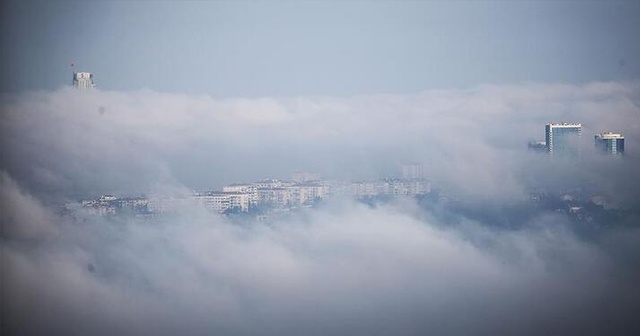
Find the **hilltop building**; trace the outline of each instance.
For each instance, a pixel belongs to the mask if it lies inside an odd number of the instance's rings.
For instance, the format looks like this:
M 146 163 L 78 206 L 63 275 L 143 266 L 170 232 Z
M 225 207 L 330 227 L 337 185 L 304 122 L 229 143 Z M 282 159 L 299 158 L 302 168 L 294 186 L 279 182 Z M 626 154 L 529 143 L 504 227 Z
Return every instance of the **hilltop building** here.
M 73 75 L 73 81 L 72 83 L 75 88 L 82 89 L 91 89 L 95 87 L 95 85 L 93 79 L 93 74 L 88 72 L 74 72 Z

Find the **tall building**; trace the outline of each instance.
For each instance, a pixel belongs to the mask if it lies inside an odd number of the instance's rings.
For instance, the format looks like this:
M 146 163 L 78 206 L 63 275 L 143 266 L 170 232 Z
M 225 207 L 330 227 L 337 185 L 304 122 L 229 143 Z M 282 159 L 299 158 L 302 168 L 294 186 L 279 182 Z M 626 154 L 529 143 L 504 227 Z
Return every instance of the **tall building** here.
M 424 166 L 421 164 L 413 163 L 409 163 L 407 164 L 402 164 L 401 168 L 402 170 L 402 178 L 405 179 L 423 179 L 424 177 Z
M 93 74 L 86 72 L 74 72 L 73 75 L 73 85 L 75 88 L 82 89 L 90 89 L 95 87 L 95 85 L 93 79 Z
M 596 149 L 597 148 L 609 154 L 620 154 L 624 153 L 624 143 L 625 139 L 622 134 L 609 132 L 605 132 L 594 136 Z
M 578 155 L 580 152 L 580 142 L 582 130 L 580 123 L 550 123 L 545 125 L 546 148 L 549 153 L 553 155 Z

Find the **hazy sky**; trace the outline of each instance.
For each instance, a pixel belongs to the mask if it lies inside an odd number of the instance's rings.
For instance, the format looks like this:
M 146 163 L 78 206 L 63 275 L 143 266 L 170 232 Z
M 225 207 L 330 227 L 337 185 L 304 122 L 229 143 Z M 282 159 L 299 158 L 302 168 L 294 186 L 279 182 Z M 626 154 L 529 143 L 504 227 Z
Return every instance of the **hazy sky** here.
M 578 84 L 592 81 L 633 80 L 640 78 L 640 44 L 636 35 L 640 28 L 640 2 L 588 1 L 340 1 L 317 2 L 310 1 L 2 1 L 2 91 L 47 90 L 70 84 L 70 63 L 75 62 L 78 70 L 92 71 L 100 89 L 121 91 L 145 88 L 164 92 L 205 93 L 217 96 L 345 95 L 379 93 L 414 93 L 431 88 L 464 88 L 483 83 L 557 82 Z

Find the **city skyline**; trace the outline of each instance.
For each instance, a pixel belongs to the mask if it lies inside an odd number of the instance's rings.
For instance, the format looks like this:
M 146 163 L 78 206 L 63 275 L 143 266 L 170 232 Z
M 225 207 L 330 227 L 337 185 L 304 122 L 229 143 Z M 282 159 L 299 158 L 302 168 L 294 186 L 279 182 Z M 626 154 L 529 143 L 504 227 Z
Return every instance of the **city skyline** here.
M 640 45 L 635 32 L 640 29 L 640 1 L 140 1 L 10 0 L 0 3 L 0 317 L 0 335 L 220 335 L 225 336 L 354 335 L 640 335 L 640 267 Z

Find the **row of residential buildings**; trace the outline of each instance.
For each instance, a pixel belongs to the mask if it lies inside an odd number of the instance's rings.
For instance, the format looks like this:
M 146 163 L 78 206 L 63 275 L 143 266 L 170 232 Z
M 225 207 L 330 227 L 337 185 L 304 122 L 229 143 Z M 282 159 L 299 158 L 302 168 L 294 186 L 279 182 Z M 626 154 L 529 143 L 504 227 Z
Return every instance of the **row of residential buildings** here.
M 362 181 L 350 182 L 321 180 L 317 174 L 309 173 L 296 173 L 292 181 L 274 180 L 266 180 L 250 183 L 240 183 L 227 185 L 218 191 L 198 191 L 188 195 L 178 196 L 158 195 L 146 197 L 131 197 L 119 198 L 108 195 L 95 199 L 82 201 L 83 206 L 96 214 L 103 215 L 114 215 L 120 213 L 148 214 L 173 212 L 185 205 L 199 205 L 217 213 L 240 212 L 246 213 L 257 208 L 279 210 L 313 206 L 317 202 L 332 196 L 343 196 L 359 198 L 363 198 L 387 195 L 393 197 L 405 196 L 409 197 L 427 194 L 431 191 L 430 181 L 420 178 L 386 179 L 371 181 Z M 412 172 L 408 175 L 416 175 L 415 169 L 422 169 L 414 165 Z
M 230 210 L 234 211 L 247 212 L 254 206 L 263 206 L 277 209 L 290 208 L 301 206 L 309 206 L 318 201 L 326 197 L 328 193 L 328 188 L 319 181 L 311 183 L 305 182 L 300 183 L 291 181 L 271 180 L 258 181 L 260 182 L 232 184 L 223 187 L 222 191 L 214 191 L 196 192 L 193 197 L 203 205 L 208 208 L 218 212 L 223 213 Z
M 283 209 L 310 206 L 321 200 L 337 195 L 360 198 L 387 195 L 396 197 L 403 196 L 417 196 L 431 192 L 431 186 L 429 181 L 422 179 L 382 179 L 374 181 L 363 181 L 349 182 L 317 180 L 300 182 L 276 180 L 267 180 L 250 183 L 231 184 L 223 187 L 221 191 L 210 191 L 194 193 L 194 198 L 204 206 L 217 212 L 222 213 L 230 210 L 234 211 L 247 212 L 254 206 L 262 206 L 274 209 Z
M 94 214 L 103 216 L 121 214 L 125 213 L 128 214 L 143 214 L 149 212 L 149 199 L 141 196 L 129 197 L 118 197 L 111 195 L 104 195 L 96 199 L 85 200 L 81 201 L 81 205 L 90 212 Z

